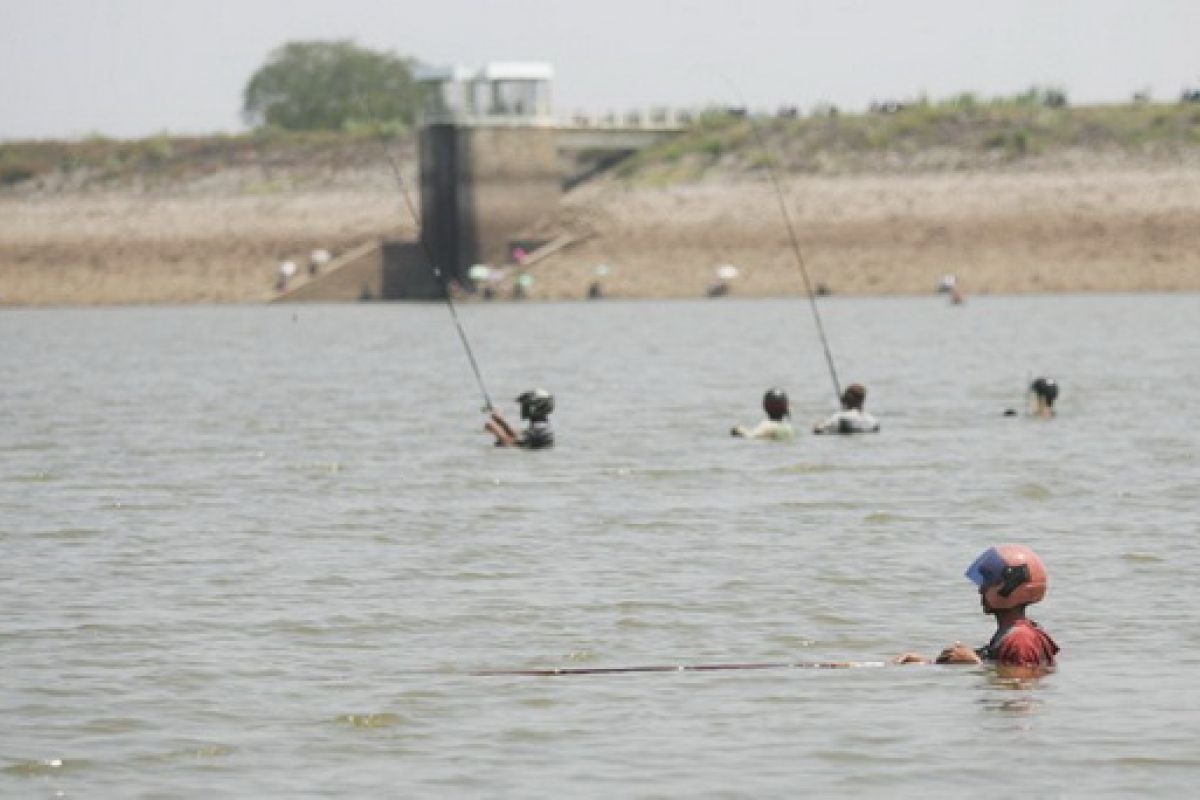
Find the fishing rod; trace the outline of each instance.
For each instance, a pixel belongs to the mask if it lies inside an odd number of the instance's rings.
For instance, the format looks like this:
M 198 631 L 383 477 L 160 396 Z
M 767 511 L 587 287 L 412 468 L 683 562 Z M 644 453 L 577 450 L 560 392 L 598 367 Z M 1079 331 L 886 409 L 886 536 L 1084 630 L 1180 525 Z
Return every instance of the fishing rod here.
M 781 183 L 774 166 L 774 160 L 752 112 L 747 110 L 746 116 L 756 141 L 763 154 L 766 167 L 775 191 L 780 209 L 788 232 L 791 248 L 801 275 L 809 303 L 817 328 L 835 393 L 836 400 L 840 403 L 842 394 L 836 368 L 822 320 L 816 301 L 812 284 L 803 255 L 799 240 L 788 209 Z
M 473 677 L 544 677 L 655 673 L 770 670 L 787 669 L 831 670 L 863 668 L 878 668 L 887 666 L 891 662 L 879 661 L 800 661 L 794 662 L 730 663 L 628 666 L 624 667 L 576 667 L 537 669 L 501 669 L 472 671 L 466 674 Z
M 494 407 L 469 341 L 462 325 L 452 298 L 449 283 L 439 267 L 432 251 L 422 234 L 422 224 L 421 217 L 409 193 L 400 168 L 389 147 L 381 126 L 378 126 L 380 131 L 380 143 L 404 202 L 416 225 L 419 243 L 434 276 L 441 286 L 444 298 L 473 372 L 485 405 L 483 411 L 494 412 Z M 365 96 L 359 93 L 359 100 L 366 112 L 369 121 L 376 122 L 368 104 Z

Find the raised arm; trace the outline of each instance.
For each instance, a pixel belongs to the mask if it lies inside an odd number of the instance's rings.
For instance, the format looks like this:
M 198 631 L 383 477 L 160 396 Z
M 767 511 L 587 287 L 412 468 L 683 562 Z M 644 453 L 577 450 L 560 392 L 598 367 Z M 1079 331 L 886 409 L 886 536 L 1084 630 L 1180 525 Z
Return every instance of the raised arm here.
M 495 437 L 495 445 L 498 447 L 509 447 L 517 445 L 518 437 L 506 420 L 501 416 L 499 412 L 493 410 L 490 414 L 488 419 L 483 427 Z

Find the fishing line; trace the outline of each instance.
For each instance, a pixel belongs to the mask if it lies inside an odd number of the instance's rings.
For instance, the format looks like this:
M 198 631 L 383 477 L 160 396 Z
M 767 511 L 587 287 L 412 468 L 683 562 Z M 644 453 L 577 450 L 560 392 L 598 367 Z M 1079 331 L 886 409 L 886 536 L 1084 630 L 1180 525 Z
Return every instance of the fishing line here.
M 774 166 L 774 160 L 752 112 L 741 98 L 741 106 L 746 109 L 746 118 L 749 123 L 756 142 L 763 154 L 767 171 L 776 194 L 780 210 L 788 232 L 791 248 L 801 275 L 809 303 L 817 328 L 835 393 L 836 400 L 840 403 L 842 394 L 835 364 L 819 310 L 800 244 L 785 198 L 781 183 Z
M 365 97 L 359 92 L 359 100 L 366 112 L 369 121 L 376 124 L 380 132 L 380 143 L 404 202 L 416 225 L 418 242 L 435 277 L 441 286 L 444 298 L 473 372 L 485 404 L 484 411 L 492 412 L 494 407 L 469 341 L 460 320 L 451 295 L 449 283 L 438 265 L 430 248 L 421 232 L 422 228 L 421 216 L 412 200 L 398 164 L 391 152 L 381 126 L 377 124 Z

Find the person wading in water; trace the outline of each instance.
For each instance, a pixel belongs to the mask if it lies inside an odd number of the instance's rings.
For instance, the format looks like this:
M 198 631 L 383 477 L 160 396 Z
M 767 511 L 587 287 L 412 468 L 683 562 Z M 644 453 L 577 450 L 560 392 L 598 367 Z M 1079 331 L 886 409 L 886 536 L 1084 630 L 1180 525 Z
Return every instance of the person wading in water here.
M 1021 545 L 1007 544 L 992 547 L 980 554 L 964 573 L 978 588 L 982 610 L 996 618 L 997 630 L 988 643 L 980 648 L 972 649 L 957 642 L 943 650 L 934 660 L 937 664 L 979 664 L 986 661 L 1007 667 L 1041 669 L 1054 667 L 1059 647 L 1046 632 L 1026 616 L 1026 607 L 1045 598 L 1048 583 L 1047 572 L 1041 560 L 1030 548 Z M 914 653 L 907 653 L 895 659 L 896 663 L 929 663 L 928 659 Z
M 554 396 L 544 389 L 539 388 L 524 392 L 515 399 L 521 410 L 521 418 L 529 422 L 528 426 L 519 433 L 514 430 L 498 411 L 493 410 L 484 428 L 495 436 L 496 447 L 518 447 L 526 449 L 542 449 L 554 446 L 554 434 L 548 418 L 555 406 Z
M 872 433 L 879 431 L 880 425 L 875 417 L 864 411 L 863 407 L 865 402 L 866 390 L 863 385 L 856 383 L 847 387 L 842 394 L 841 399 L 842 410 L 832 415 L 825 421 L 814 426 L 813 434 L 839 434 Z
M 779 388 L 770 388 L 763 396 L 762 403 L 767 419 L 751 429 L 739 425 L 731 429 L 730 434 L 735 437 L 775 440 L 790 440 L 794 438 L 794 431 L 790 421 L 789 401 L 785 392 Z
M 1060 391 L 1055 379 L 1044 377 L 1039 377 L 1032 382 L 1029 390 L 1032 396 L 1033 402 L 1032 416 L 1048 419 L 1055 417 L 1054 404 Z

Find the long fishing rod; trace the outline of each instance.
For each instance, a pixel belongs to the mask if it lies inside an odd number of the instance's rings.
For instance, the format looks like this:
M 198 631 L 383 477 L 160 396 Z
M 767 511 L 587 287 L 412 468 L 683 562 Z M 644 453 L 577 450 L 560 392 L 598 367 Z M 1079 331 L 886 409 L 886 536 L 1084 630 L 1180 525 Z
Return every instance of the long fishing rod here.
M 835 397 L 839 403 L 842 394 L 836 368 L 822 320 L 797 234 L 788 209 L 781 183 L 774 167 L 774 160 L 752 112 L 747 109 L 746 118 L 750 125 L 756 141 L 763 154 L 766 167 L 776 194 L 780 209 L 787 229 L 792 250 L 801 274 L 807 296 L 820 338 L 835 393 Z
M 492 412 L 494 407 L 469 341 L 459 318 L 456 307 L 453 301 L 448 281 L 439 267 L 430 247 L 422 234 L 422 224 L 421 217 L 409 193 L 398 163 L 393 156 L 380 126 L 380 143 L 404 202 L 416 225 L 419 243 L 433 274 L 441 286 L 446 303 L 481 393 L 484 399 L 485 411 Z M 359 99 L 365 110 L 370 121 L 374 123 L 375 119 L 365 97 L 360 92 Z
M 509 669 L 479 670 L 466 673 L 473 677 L 542 677 L 684 672 L 739 671 L 793 669 L 827 670 L 865 668 L 878 668 L 888 666 L 890 662 L 880 661 L 801 661 L 795 662 L 731 663 L 656 665 L 617 667 L 577 667 L 538 669 Z

